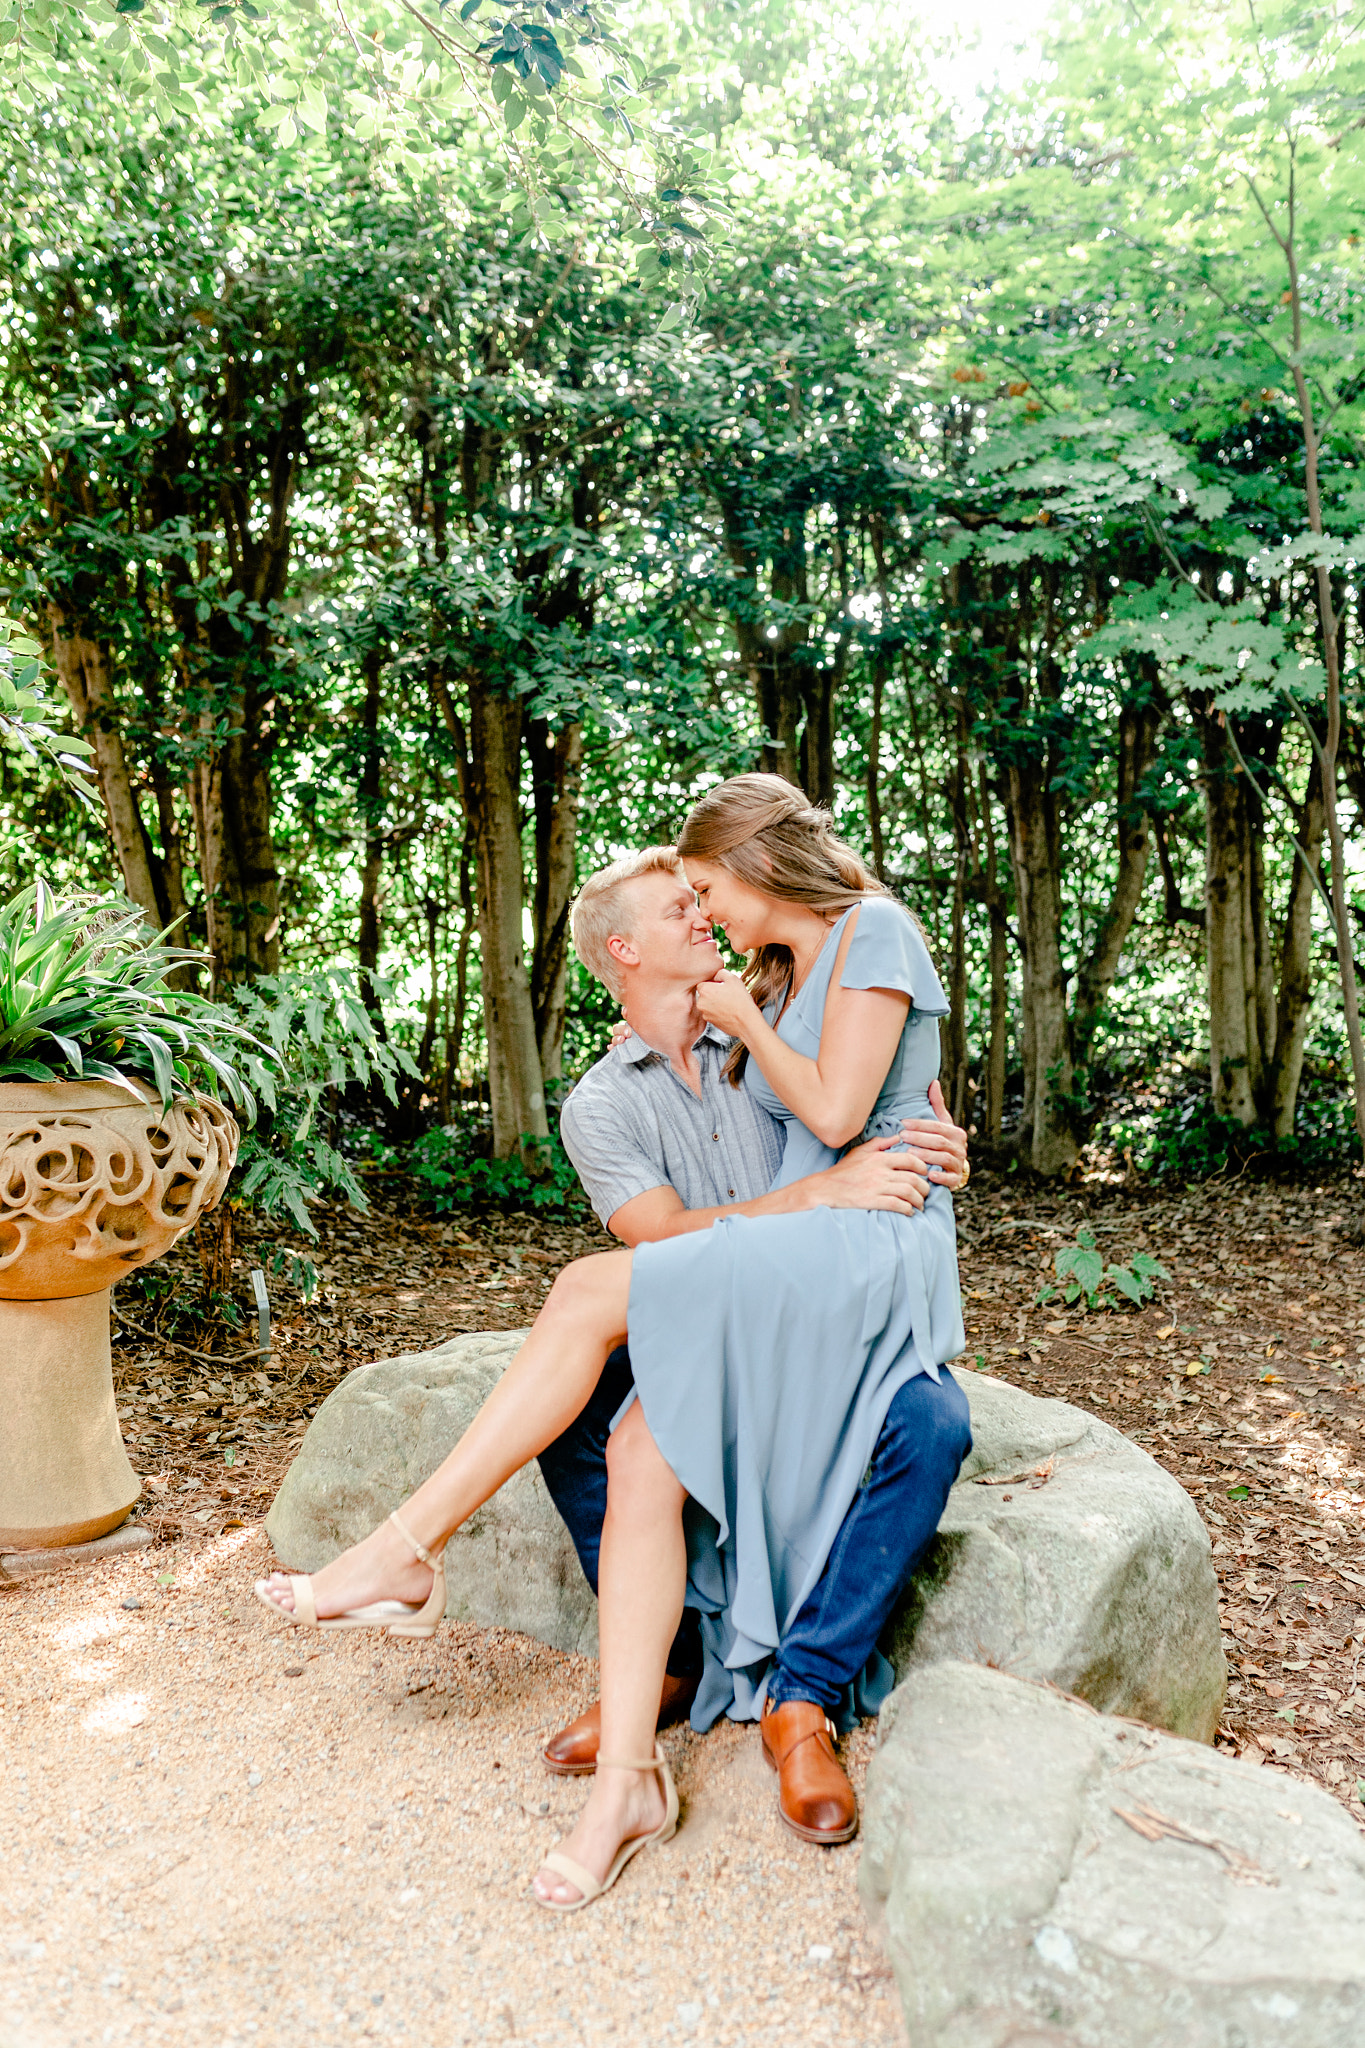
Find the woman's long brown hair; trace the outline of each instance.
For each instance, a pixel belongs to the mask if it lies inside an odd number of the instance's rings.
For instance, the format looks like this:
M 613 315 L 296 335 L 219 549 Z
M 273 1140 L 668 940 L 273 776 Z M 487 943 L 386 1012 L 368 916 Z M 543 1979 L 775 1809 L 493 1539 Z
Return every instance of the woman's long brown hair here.
M 812 804 L 800 789 L 775 774 L 751 773 L 729 779 L 707 793 L 690 812 L 678 840 L 679 856 L 716 862 L 749 886 L 769 896 L 835 917 L 869 894 L 890 894 L 856 853 L 836 835 L 830 813 Z M 753 950 L 743 976 L 760 1009 L 788 991 L 793 975 L 793 959 L 789 947 L 771 944 Z M 724 1069 L 733 1086 L 738 1086 L 747 1060 L 747 1049 L 741 1042 L 731 1053 Z

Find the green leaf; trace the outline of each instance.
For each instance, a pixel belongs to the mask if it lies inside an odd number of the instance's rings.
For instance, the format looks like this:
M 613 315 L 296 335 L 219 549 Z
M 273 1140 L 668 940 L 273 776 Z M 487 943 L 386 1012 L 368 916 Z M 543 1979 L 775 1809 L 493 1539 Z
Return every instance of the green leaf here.
M 1093 1247 L 1093 1236 L 1087 1245 L 1082 1238 L 1076 1246 L 1063 1248 L 1056 1255 L 1055 1268 L 1059 1278 L 1072 1275 L 1087 1294 L 1094 1292 L 1102 1282 L 1104 1271 L 1104 1259 Z
M 1130 1264 L 1134 1272 L 1145 1280 L 1160 1280 L 1169 1282 L 1172 1276 L 1159 1261 L 1150 1255 L 1139 1252 L 1132 1257 Z
M 77 1041 L 67 1037 L 54 1030 L 48 1034 L 61 1051 L 76 1077 L 81 1078 L 84 1072 L 84 1063 L 82 1051 Z

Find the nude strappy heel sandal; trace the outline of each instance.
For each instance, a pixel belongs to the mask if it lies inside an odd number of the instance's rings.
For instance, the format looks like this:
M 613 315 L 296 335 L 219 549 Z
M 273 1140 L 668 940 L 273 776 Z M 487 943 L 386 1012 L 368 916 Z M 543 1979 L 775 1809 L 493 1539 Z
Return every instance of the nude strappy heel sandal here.
M 565 1913 L 580 1910 L 612 1888 L 632 1858 L 648 1846 L 669 1841 L 676 1831 L 679 1814 L 677 1791 L 669 1766 L 660 1746 L 656 1742 L 653 1757 L 647 1760 L 597 1758 L 597 1768 L 617 1768 L 641 1771 L 654 1770 L 662 1776 L 666 1807 L 664 1819 L 655 1831 L 635 1837 L 623 1844 L 603 1880 L 599 1881 L 591 1872 L 560 1850 L 551 1850 L 542 1858 L 542 1864 L 578 1888 L 581 1896 L 573 1901 L 547 1900 L 532 1892 L 537 1904 L 552 1912 Z
M 264 1580 L 255 1584 L 256 1597 L 273 1613 L 291 1623 L 323 1632 L 378 1627 L 395 1636 L 427 1639 L 435 1634 L 445 1612 L 444 1546 L 433 1553 L 414 1538 L 395 1510 L 388 1516 L 418 1560 L 430 1566 L 434 1579 L 427 1600 L 419 1606 L 395 1600 L 380 1601 L 319 1620 L 310 1575 L 288 1575 L 295 1604 L 292 1612 L 266 1593 Z

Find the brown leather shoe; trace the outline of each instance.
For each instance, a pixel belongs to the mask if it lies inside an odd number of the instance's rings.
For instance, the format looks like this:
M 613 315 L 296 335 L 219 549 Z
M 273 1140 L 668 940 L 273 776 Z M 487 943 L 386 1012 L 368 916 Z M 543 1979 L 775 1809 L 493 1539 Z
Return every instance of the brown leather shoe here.
M 849 1780 L 835 1754 L 833 1727 L 821 1706 L 810 1702 L 793 1701 L 774 1707 L 765 1704 L 760 1729 L 765 1758 L 779 1774 L 778 1807 L 783 1823 L 800 1838 L 823 1846 L 847 1842 L 858 1831 L 857 1801 Z
M 552 1737 L 541 1752 L 545 1767 L 555 1774 L 569 1776 L 592 1774 L 595 1770 L 600 1739 L 600 1701 L 595 1701 L 587 1711 Z M 666 1673 L 663 1686 L 657 1727 L 663 1729 L 684 1718 L 690 1709 L 698 1687 L 698 1680 L 678 1678 Z

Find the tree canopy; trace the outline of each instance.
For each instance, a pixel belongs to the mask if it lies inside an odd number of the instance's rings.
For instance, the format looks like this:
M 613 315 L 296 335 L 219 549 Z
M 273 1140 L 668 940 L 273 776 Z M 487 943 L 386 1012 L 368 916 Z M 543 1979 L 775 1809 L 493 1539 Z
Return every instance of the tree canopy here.
M 1365 919 L 1362 235 L 1365 77 L 1360 11 L 1345 6 L 1063 5 L 1033 39 L 1023 80 L 968 90 L 960 43 L 883 3 L 834 20 L 800 0 L 603 10 L 573 3 L 172 8 L 37 3 L 10 15 L 0 279 L 2 599 L 15 624 L 0 717 L 37 738 L 0 756 L 0 846 L 9 880 L 119 881 L 154 925 L 183 919 L 221 990 L 300 969 L 356 968 L 376 1022 L 417 1066 L 405 1114 L 447 1122 L 482 1100 L 500 1153 L 548 1135 L 558 1089 L 599 1051 L 610 1004 L 569 958 L 567 910 L 581 875 L 627 846 L 667 838 L 706 781 L 760 762 L 805 784 L 922 917 L 951 995 L 944 1082 L 957 1113 L 1039 1172 L 1067 1172 L 1099 1128 L 1142 1163 L 1207 1156 L 1241 1130 L 1273 1146 L 1344 1135 L 1365 1091 L 1353 957 Z M 103 837 L 55 766 L 36 648 L 93 753 Z

